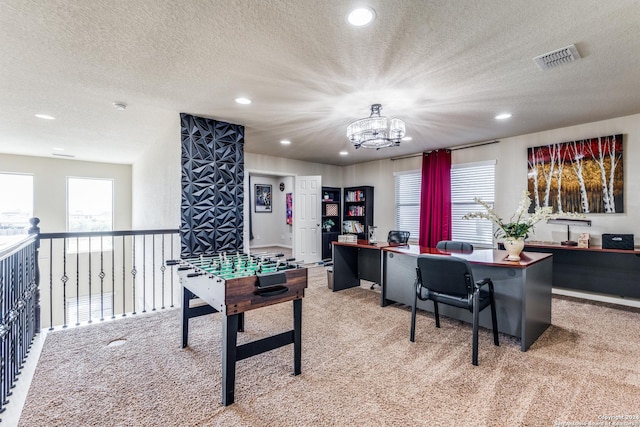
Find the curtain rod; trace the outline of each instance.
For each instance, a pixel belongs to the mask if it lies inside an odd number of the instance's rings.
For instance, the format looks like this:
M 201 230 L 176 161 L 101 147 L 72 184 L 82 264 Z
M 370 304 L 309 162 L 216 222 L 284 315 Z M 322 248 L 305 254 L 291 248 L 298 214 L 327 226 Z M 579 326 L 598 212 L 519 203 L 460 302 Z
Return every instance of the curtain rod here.
M 468 145 L 458 146 L 459 147 L 446 148 L 451 151 L 455 151 L 469 148 L 473 148 L 481 146 L 488 145 L 501 142 L 499 140 L 495 140 L 493 141 L 480 143 Z M 389 160 L 393 161 L 421 156 L 425 153 L 419 153 L 415 154 L 397 157 L 393 157 Z M 436 150 L 431 150 L 428 152 L 434 151 Z

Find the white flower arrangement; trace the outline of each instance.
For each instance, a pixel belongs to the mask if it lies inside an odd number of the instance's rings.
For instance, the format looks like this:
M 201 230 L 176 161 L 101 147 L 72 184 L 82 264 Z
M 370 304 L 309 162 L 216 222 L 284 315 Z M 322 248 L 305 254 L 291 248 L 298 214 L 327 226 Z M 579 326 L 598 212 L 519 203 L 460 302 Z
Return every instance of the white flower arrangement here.
M 531 204 L 530 193 L 526 190 L 524 190 L 520 203 L 516 211 L 506 223 L 495 211 L 491 205 L 478 198 L 474 198 L 475 201 L 486 209 L 486 212 L 472 212 L 463 216 L 463 219 L 468 219 L 481 218 L 491 220 L 498 228 L 493 235 L 498 238 L 526 238 L 529 232 L 533 231 L 534 225 L 541 221 L 552 217 L 552 207 L 547 207 L 537 208 L 532 215 L 526 215 Z

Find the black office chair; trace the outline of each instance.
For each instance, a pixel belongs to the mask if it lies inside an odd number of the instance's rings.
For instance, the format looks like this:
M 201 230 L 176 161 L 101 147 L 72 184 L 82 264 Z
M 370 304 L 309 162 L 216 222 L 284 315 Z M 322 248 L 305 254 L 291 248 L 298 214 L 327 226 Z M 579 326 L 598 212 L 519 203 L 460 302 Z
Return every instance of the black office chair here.
M 452 256 L 434 255 L 423 254 L 418 257 L 416 272 L 417 276 L 415 294 L 413 299 L 411 320 L 410 341 L 415 343 L 415 327 L 417 299 L 423 301 L 432 300 L 434 304 L 434 311 L 436 323 L 436 327 L 440 327 L 438 303 L 441 303 L 469 310 L 473 315 L 472 363 L 478 366 L 478 324 L 480 311 L 490 305 L 491 312 L 494 343 L 497 347 L 499 343 L 493 285 L 491 279 L 487 278 L 474 282 L 470 264 L 464 259 Z M 488 290 L 481 289 L 488 285 Z
M 410 235 L 410 231 L 391 230 L 388 234 L 387 242 L 391 244 L 404 244 L 408 243 L 408 242 Z
M 387 242 L 391 244 L 407 244 L 410 236 L 410 231 L 391 230 L 388 234 Z M 376 283 L 372 283 L 370 287 L 373 290 L 375 287 Z
M 437 243 L 436 248 L 441 250 L 465 253 L 469 253 L 473 252 L 473 245 L 469 243 L 458 241 L 444 240 Z

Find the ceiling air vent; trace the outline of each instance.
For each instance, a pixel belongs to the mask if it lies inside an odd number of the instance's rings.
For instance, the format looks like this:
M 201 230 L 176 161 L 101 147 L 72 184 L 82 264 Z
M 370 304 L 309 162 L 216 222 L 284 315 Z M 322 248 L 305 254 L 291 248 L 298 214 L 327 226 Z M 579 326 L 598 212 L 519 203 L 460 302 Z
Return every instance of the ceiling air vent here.
M 574 44 L 568 46 L 539 56 L 534 58 L 533 59 L 542 70 L 553 68 L 574 61 L 581 58 Z

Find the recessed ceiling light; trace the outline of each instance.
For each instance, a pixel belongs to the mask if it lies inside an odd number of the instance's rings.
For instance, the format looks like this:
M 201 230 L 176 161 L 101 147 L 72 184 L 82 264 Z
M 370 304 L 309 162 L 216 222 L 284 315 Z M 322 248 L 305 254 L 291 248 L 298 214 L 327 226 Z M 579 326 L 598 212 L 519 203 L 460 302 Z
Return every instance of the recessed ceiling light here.
M 119 111 L 123 111 L 126 110 L 127 106 L 128 105 L 122 102 L 115 102 L 112 104 L 115 109 Z
M 347 151 L 341 151 L 338 153 L 342 156 L 344 156 L 348 155 L 348 152 Z
M 239 97 L 235 99 L 235 102 L 239 104 L 247 105 L 252 103 L 252 101 L 248 98 L 243 97 Z
M 412 137 L 408 136 L 404 136 L 406 137 L 402 138 L 402 141 L 411 141 L 412 139 Z
M 279 142 L 283 145 L 290 145 L 291 143 L 291 141 L 289 140 L 282 140 Z
M 375 18 L 375 12 L 373 9 L 366 7 L 357 8 L 348 13 L 347 18 L 348 23 L 354 26 L 358 27 L 362 27 L 367 25 L 371 23 Z
M 58 151 L 64 151 L 64 148 L 58 147 L 53 147 L 53 150 Z
M 500 114 L 496 116 L 495 115 L 495 119 L 500 120 L 504 120 L 512 117 L 512 114 L 508 113 L 502 113 L 504 114 Z
M 35 114 L 35 117 L 48 120 L 55 120 L 55 117 L 51 116 L 52 115 L 42 114 Z

